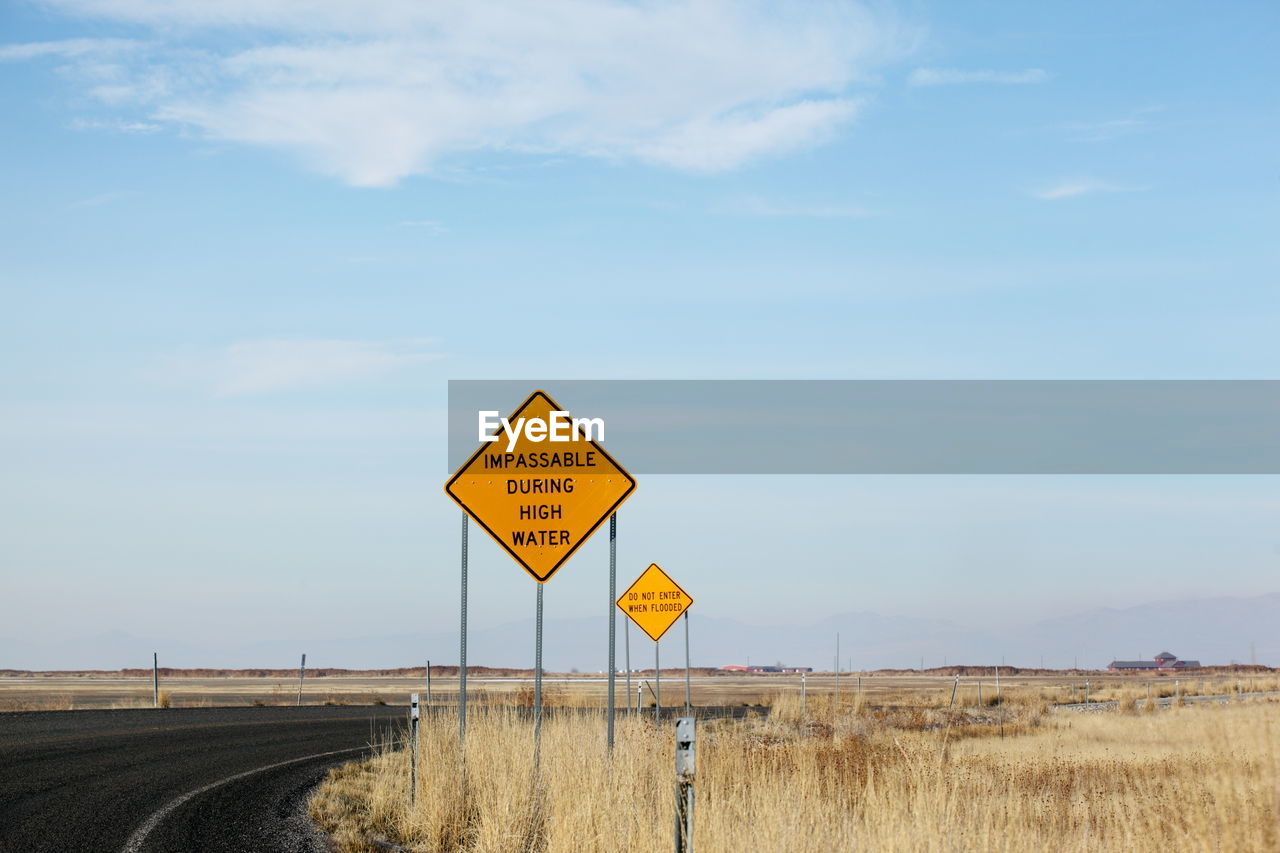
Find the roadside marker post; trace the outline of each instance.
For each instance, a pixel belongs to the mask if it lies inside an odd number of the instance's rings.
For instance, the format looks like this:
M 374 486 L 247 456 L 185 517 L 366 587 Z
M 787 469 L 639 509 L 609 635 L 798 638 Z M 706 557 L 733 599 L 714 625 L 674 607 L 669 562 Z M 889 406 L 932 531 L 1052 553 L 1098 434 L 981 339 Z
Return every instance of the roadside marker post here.
M 410 805 L 416 801 L 417 775 L 416 769 L 417 765 L 419 740 L 419 721 L 420 717 L 419 694 L 415 692 L 410 695 Z
M 444 491 L 464 512 L 463 545 L 463 673 L 465 669 L 466 583 L 466 518 L 471 517 L 539 584 L 536 602 L 535 679 L 535 758 L 539 755 L 541 711 L 542 584 L 549 580 L 607 518 L 611 518 L 611 562 L 615 555 L 616 511 L 635 489 L 636 482 L 592 436 L 594 430 L 587 419 L 574 419 L 540 389 L 534 392 L 506 419 L 498 432 L 479 434 L 480 446 L 446 483 Z M 614 637 L 611 631 L 609 642 L 609 694 L 614 695 Z M 460 731 L 465 737 L 465 676 L 461 676 Z M 478 412 L 480 430 L 492 429 L 496 412 Z M 613 747 L 613 702 L 609 704 L 607 745 Z M 600 425 L 598 433 L 603 438 L 603 421 Z
M 153 652 L 153 707 L 158 708 L 159 706 L 158 693 L 158 652 Z
M 299 680 L 297 700 L 297 706 L 301 706 L 302 702 L 303 685 L 305 672 L 306 654 L 302 653 L 299 672 Z
M 959 674 L 957 674 L 954 679 L 950 700 L 948 707 L 949 711 L 954 705 L 954 701 L 960 678 Z
M 675 853 L 692 853 L 692 843 L 694 820 L 694 780 L 696 772 L 696 718 L 686 716 L 677 719 L 675 735 L 675 820 L 674 847 Z
M 807 716 L 807 692 L 806 673 L 802 671 L 801 674 L 801 720 L 804 721 Z
M 834 681 L 832 709 L 833 715 L 836 711 L 839 697 L 839 658 L 840 636 L 837 631 L 835 639 Z
M 426 685 L 426 691 L 425 702 L 428 708 L 432 706 L 431 673 L 431 663 L 429 658 L 426 663 L 425 679 Z

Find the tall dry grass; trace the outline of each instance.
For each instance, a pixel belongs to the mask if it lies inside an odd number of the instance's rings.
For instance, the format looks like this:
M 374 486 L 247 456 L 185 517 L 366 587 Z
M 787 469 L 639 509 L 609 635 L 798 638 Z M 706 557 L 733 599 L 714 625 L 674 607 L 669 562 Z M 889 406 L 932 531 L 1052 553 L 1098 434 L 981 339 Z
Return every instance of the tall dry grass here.
M 1008 710 L 1003 738 L 973 710 L 916 708 L 841 710 L 829 720 L 756 719 L 700 723 L 695 841 L 699 851 L 957 850 L 1055 851 L 1275 851 L 1280 846 L 1280 702 L 1249 701 L 1227 706 L 1197 706 L 1143 714 L 1039 715 L 1036 709 Z M 368 838 L 381 835 L 415 851 L 654 851 L 668 851 L 672 844 L 673 750 L 671 725 L 629 718 L 619 720 L 614 757 L 604 758 L 600 718 L 544 720 L 540 770 L 534 766 L 531 724 L 514 710 L 488 709 L 469 718 L 465 771 L 458 750 L 456 718 L 424 719 L 416 804 L 409 805 L 407 752 L 386 748 L 375 759 L 335 770 L 312 801 L 311 814 L 347 851 L 375 850 Z

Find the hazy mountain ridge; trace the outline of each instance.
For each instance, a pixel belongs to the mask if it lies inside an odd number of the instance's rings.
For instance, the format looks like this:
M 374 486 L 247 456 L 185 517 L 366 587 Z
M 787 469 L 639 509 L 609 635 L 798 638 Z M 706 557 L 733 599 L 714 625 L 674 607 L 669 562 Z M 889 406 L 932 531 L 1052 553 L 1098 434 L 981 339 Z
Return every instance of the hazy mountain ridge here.
M 1122 609 L 1100 608 L 999 632 L 968 629 L 945 620 L 893 617 L 872 613 L 839 614 L 808 626 L 755 626 L 727 617 L 690 615 L 691 656 L 694 666 L 783 663 L 830 670 L 835 661 L 835 638 L 840 634 L 840 665 L 845 669 L 936 667 L 949 664 L 1036 666 L 1102 668 L 1114 658 L 1152 657 L 1163 650 L 1207 664 L 1251 663 L 1251 643 L 1258 663 L 1280 666 L 1280 592 L 1250 598 L 1216 597 L 1147 604 Z M 0 669 L 53 670 L 149 668 L 152 651 L 159 651 L 161 665 L 184 668 L 290 668 L 306 650 L 309 665 L 328 668 L 378 669 L 458 663 L 457 629 L 440 631 L 340 639 L 325 636 L 217 647 L 136 636 L 120 631 L 51 643 L 36 643 L 13 639 L 0 641 Z M 544 634 L 544 663 L 548 670 L 602 671 L 607 665 L 607 638 L 601 617 L 547 621 Z M 531 619 L 471 630 L 468 640 L 468 664 L 498 668 L 528 668 L 533 664 L 534 625 Z M 683 623 L 675 624 L 661 643 L 661 664 L 665 668 L 684 664 Z M 651 668 L 654 663 L 654 644 L 633 628 L 630 632 L 632 668 Z M 618 617 L 617 667 L 624 666 L 626 642 L 622 616 Z

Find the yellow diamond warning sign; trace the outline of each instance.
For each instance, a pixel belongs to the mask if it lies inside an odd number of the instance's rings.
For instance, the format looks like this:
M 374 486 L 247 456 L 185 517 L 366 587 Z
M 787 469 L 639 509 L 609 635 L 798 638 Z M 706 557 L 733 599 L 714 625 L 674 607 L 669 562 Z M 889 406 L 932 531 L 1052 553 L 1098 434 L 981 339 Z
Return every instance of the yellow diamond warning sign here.
M 656 642 L 693 603 L 692 598 L 656 564 L 651 564 L 623 595 L 616 602 L 617 606 L 651 638 Z
M 546 582 L 635 489 L 635 481 L 604 449 L 543 391 L 534 391 L 508 419 L 498 419 L 495 412 L 479 412 L 482 425 L 488 416 L 496 430 L 449 480 L 444 490 L 537 581 Z

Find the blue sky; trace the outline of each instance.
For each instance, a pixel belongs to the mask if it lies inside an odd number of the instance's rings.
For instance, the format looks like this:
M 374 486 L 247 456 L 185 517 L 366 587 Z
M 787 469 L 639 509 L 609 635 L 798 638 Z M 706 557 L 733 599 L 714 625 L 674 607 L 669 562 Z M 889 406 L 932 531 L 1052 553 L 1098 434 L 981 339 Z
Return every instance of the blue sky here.
M 384 2 L 371 11 L 334 0 L 158 3 L 153 0 L 53 0 L 0 6 L 0 295 L 0 551 L 2 636 L 60 636 L 115 628 L 204 639 L 375 633 L 455 623 L 456 512 L 442 493 L 447 378 L 1277 378 L 1278 9 L 1273 3 L 805 4 L 543 2 L 492 10 L 465 3 Z M 850 609 L 998 622 L 1201 594 L 1249 595 L 1276 590 L 1280 558 L 1274 478 L 661 478 L 643 481 L 622 520 L 623 576 L 658 558 L 709 613 L 765 623 L 803 621 Z M 474 554 L 485 592 L 472 616 L 485 625 L 527 615 L 533 585 L 486 541 Z M 549 613 L 578 614 L 597 601 L 603 542 L 592 542 L 548 588 Z M 783 570 L 794 595 L 766 592 Z

